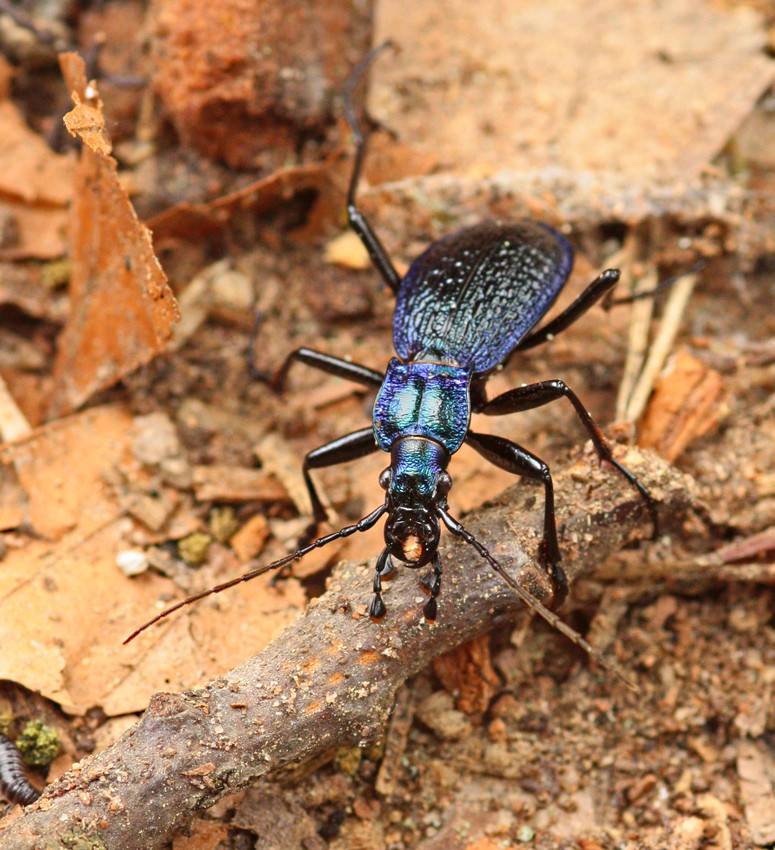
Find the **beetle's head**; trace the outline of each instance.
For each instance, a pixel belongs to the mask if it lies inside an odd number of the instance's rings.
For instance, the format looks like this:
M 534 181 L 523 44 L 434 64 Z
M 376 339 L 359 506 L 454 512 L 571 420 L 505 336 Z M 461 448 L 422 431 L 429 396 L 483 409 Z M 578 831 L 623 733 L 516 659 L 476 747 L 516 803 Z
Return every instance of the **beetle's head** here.
M 439 523 L 435 514 L 425 511 L 399 510 L 389 513 L 384 532 L 385 542 L 391 555 L 413 568 L 418 568 L 430 562 L 436 553 L 440 537 Z
M 425 437 L 405 437 L 396 441 L 391 450 L 391 465 L 380 474 L 380 484 L 387 492 L 388 516 L 384 531 L 385 541 L 391 555 L 415 569 L 430 562 L 436 554 L 440 537 L 439 521 L 436 507 L 446 507 L 446 497 L 452 482 L 445 468 L 449 459 L 448 452 L 438 443 Z

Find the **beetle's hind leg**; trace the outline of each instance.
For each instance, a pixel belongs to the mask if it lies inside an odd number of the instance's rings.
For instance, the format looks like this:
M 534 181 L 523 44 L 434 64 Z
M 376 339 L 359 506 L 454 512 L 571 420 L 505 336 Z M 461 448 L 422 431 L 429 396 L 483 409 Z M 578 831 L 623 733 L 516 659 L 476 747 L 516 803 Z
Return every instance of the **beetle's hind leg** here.
M 469 430 L 465 441 L 493 464 L 514 474 L 539 481 L 543 484 L 545 492 L 544 519 L 543 537 L 539 546 L 539 560 L 549 576 L 553 586 L 554 596 L 552 607 L 555 608 L 562 604 L 568 593 L 568 584 L 566 575 L 561 565 L 561 558 L 557 536 L 553 484 L 549 468 L 546 463 L 519 445 L 499 436 L 475 433 Z
M 347 212 L 350 226 L 358 236 L 365 247 L 374 266 L 384 282 L 397 295 L 401 279 L 383 245 L 365 217 L 357 207 L 355 197 L 365 155 L 368 135 L 363 133 L 352 103 L 352 94 L 362 76 L 374 60 L 385 48 L 392 46 L 392 42 L 386 41 L 371 51 L 359 62 L 345 86 L 343 100 L 345 117 L 356 142 L 356 154 L 347 195 Z
M 534 409 L 563 397 L 567 398 L 573 406 L 582 424 L 590 436 L 599 459 L 610 463 L 638 491 L 648 510 L 653 524 L 653 539 L 659 535 L 659 525 L 656 504 L 649 491 L 630 470 L 614 458 L 612 449 L 599 428 L 576 394 L 561 380 L 549 380 L 512 389 L 477 407 L 475 411 L 487 415 L 502 415 L 525 410 Z

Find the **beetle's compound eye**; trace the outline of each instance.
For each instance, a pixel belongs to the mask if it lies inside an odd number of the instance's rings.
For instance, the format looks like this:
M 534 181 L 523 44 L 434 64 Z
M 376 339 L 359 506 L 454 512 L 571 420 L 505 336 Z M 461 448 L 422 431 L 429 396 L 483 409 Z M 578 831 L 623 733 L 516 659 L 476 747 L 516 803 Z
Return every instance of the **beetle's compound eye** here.
M 449 474 L 444 470 L 438 473 L 436 480 L 436 488 L 437 496 L 444 497 L 447 495 L 452 485 L 452 480 Z
M 390 484 L 392 473 L 391 469 L 392 468 L 388 467 L 381 472 L 379 476 L 379 484 L 382 489 L 387 490 Z

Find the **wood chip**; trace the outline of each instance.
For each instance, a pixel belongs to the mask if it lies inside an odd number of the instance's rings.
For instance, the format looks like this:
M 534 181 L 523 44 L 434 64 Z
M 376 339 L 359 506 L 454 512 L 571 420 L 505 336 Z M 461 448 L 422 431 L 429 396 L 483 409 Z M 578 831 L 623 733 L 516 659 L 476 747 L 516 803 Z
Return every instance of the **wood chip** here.
M 404 686 L 397 693 L 386 737 L 384 755 L 376 778 L 375 789 L 378 794 L 384 797 L 390 797 L 394 791 L 400 767 L 400 761 L 406 749 L 409 732 L 412 726 L 414 716 L 415 706 L 410 689 Z
M 630 318 L 627 353 L 616 402 L 616 421 L 626 421 L 627 405 L 643 365 L 647 353 L 649 333 L 652 320 L 654 303 L 653 298 L 642 298 L 633 302 Z M 658 282 L 655 269 L 649 269 L 645 275 L 630 287 L 630 295 L 654 289 Z M 627 243 L 632 245 L 632 239 Z
M 656 384 L 649 404 L 639 424 L 640 432 L 639 445 L 654 449 L 671 462 L 675 461 L 690 443 L 716 426 L 719 400 L 723 389 L 723 380 L 720 374 L 684 349 L 680 349 L 666 371 Z
M 500 681 L 491 664 L 489 634 L 459 647 L 435 660 L 433 664 L 434 671 L 447 691 L 455 695 L 455 704 L 458 710 L 470 715 L 484 712 L 500 685 Z
M 763 741 L 741 740 L 738 746 L 737 769 L 740 785 L 740 790 L 744 805 L 745 817 L 753 842 L 758 846 L 767 846 L 775 842 L 775 756 Z
M 271 502 L 289 502 L 289 495 L 286 489 L 273 473 L 264 470 L 218 465 L 200 465 L 193 468 L 193 486 L 198 501 L 243 502 L 250 501 Z
M 351 269 L 360 270 L 369 268 L 371 263 L 368 253 L 364 245 L 354 231 L 347 230 L 326 244 L 325 249 L 325 258 L 327 262 Z
M 664 311 L 662 319 L 640 376 L 627 403 L 625 422 L 635 422 L 640 418 L 651 393 L 655 382 L 669 353 L 683 317 L 689 299 L 697 279 L 697 274 L 686 274 L 674 284 Z
M 256 557 L 261 553 L 269 535 L 269 530 L 266 518 L 261 514 L 257 514 L 252 517 L 231 537 L 230 544 L 240 560 L 244 562 Z

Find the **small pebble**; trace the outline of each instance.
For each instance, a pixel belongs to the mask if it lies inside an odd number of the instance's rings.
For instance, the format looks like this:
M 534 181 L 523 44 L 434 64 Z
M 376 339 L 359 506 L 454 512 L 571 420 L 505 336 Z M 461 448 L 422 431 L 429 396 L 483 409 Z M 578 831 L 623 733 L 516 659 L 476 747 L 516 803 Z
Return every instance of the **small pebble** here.
M 132 577 L 143 573 L 148 567 L 148 560 L 144 552 L 135 550 L 125 550 L 116 555 L 116 564 L 119 570 L 127 577 Z

